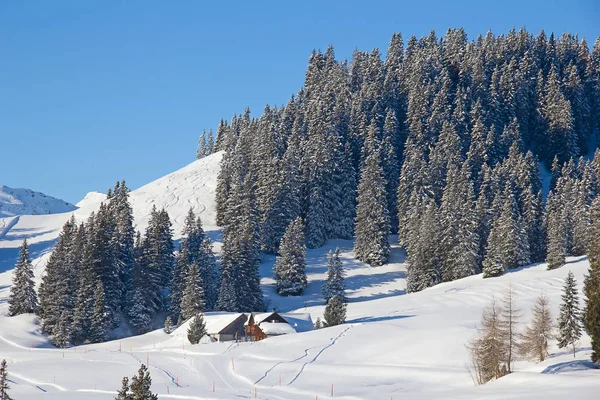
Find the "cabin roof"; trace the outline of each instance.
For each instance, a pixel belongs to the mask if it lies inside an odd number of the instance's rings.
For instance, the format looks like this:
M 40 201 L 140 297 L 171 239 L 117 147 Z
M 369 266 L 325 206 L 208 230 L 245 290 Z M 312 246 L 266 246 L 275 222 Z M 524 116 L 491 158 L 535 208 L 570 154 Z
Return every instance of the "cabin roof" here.
M 296 330 L 288 323 L 274 322 L 276 323 L 270 322 L 262 322 L 259 326 L 262 331 L 267 335 L 280 335 L 296 333 Z
M 211 335 L 218 334 L 238 319 L 243 316 L 244 322 L 247 321 L 247 317 L 245 313 L 227 312 L 208 312 L 204 314 L 204 319 L 206 327 L 207 334 Z
M 310 331 L 314 330 L 314 325 L 310 313 L 279 313 L 298 333 Z

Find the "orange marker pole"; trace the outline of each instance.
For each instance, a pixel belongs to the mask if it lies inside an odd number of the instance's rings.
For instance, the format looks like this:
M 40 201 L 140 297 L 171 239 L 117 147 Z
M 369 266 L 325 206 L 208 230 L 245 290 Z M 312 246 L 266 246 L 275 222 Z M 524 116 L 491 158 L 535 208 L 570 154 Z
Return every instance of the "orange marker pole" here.
M 234 358 L 232 358 L 232 369 L 235 370 Z
M 334 386 L 332 383 L 331 388 L 331 396 L 333 399 L 334 395 Z
M 215 381 L 213 381 L 212 390 L 214 393 L 215 391 Z

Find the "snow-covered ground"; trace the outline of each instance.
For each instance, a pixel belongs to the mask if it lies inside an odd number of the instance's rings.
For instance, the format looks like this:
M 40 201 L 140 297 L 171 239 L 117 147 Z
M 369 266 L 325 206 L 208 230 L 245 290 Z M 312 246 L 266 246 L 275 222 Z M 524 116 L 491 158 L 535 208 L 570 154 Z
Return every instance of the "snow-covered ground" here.
M 117 341 L 65 350 L 53 348 L 41 334 L 33 316 L 5 317 L 11 272 L 0 273 L 0 357 L 8 360 L 13 397 L 17 399 L 112 399 L 122 377 L 135 375 L 140 362 L 149 362 L 153 381 L 152 389 L 163 399 L 233 399 L 237 398 L 284 399 L 330 399 L 332 392 L 339 399 L 563 399 L 569 396 L 578 399 L 597 399 L 600 392 L 600 371 L 591 367 L 589 338 L 584 337 L 574 360 L 570 351 L 557 349 L 555 340 L 551 344 L 551 357 L 543 363 L 517 361 L 514 373 L 488 385 L 475 388 L 467 371 L 468 351 L 465 345 L 475 334 L 482 310 L 494 295 L 501 296 L 510 286 L 516 293 L 518 306 L 524 310 L 524 322 L 529 320 L 531 305 L 540 293 L 546 294 L 556 317 L 563 281 L 570 269 L 581 286 L 589 264 L 585 258 L 573 258 L 562 268 L 548 272 L 544 264 L 534 265 L 511 272 L 500 278 L 484 279 L 479 275 L 439 285 L 416 294 L 406 294 L 404 254 L 398 247 L 393 247 L 391 264 L 377 268 L 371 268 L 353 259 L 351 241 L 336 240 L 319 249 L 307 251 L 308 286 L 303 296 L 282 298 L 275 293 L 272 278 L 273 256 L 265 256 L 261 268 L 263 290 L 270 305 L 280 311 L 310 312 L 314 320 L 323 313 L 323 301 L 320 290 L 326 275 L 326 256 L 329 249 L 340 247 L 344 263 L 348 270 L 346 282 L 350 301 L 346 325 L 303 333 L 276 337 L 254 343 L 215 343 L 190 345 L 182 328 L 167 336 L 162 330 Z M 137 226 L 143 228 L 152 204 L 166 207 L 173 221 L 176 235 L 190 204 L 200 213 L 211 236 L 218 239 L 218 231 L 214 224 L 214 187 L 220 154 L 199 161 L 133 192 L 131 197 Z M 51 237 L 46 231 L 60 228 L 63 222 L 46 220 L 39 228 L 31 221 L 19 228 L 20 221 L 0 243 L 7 247 L 14 229 L 31 229 L 20 233 Z M 87 208 L 93 209 L 102 196 L 91 195 L 74 214 L 83 218 Z M 41 274 L 44 258 L 36 260 Z
M 16 189 L 5 186 L 0 186 L 0 217 L 12 217 L 27 214 L 49 214 L 62 213 L 75 210 L 75 206 L 62 200 L 37 192 L 27 189 Z M 0 232 L 2 229 L 0 224 L 0 226 Z

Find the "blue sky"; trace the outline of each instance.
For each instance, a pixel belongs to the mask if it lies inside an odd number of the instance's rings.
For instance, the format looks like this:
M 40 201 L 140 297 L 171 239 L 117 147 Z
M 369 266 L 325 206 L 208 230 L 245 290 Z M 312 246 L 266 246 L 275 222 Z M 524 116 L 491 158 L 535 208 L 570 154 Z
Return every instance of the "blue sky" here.
M 497 34 L 524 26 L 532 32 L 575 32 L 593 43 L 600 34 L 600 4 L 597 0 L 545 1 L 451 1 L 330 1 L 265 2 L 261 1 L 228 2 L 124 0 L 100 1 L 34 1 L 0 0 L 0 183 L 12 187 L 26 187 L 76 203 L 89 191 L 104 191 L 117 180 L 125 179 L 133 189 L 193 162 L 197 138 L 203 128 L 216 128 L 221 117 L 229 118 L 249 106 L 255 115 L 260 113 L 266 103 L 283 105 L 302 84 L 309 54 L 314 47 L 324 49 L 333 43 L 338 58 L 349 58 L 355 48 L 366 50 L 378 47 L 384 51 L 393 32 L 401 31 L 405 37 L 425 35 L 433 28 L 440 36 L 449 27 L 464 27 L 470 39 L 491 29 Z

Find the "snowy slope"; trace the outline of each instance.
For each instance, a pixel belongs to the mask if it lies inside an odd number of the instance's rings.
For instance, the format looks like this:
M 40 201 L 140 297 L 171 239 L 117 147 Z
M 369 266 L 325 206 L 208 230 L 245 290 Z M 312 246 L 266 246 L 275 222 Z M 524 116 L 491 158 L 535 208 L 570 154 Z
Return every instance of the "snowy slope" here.
M 51 197 L 39 192 L 35 192 L 28 189 L 15 189 L 5 186 L 0 186 L 0 218 L 7 217 L 11 217 L 21 215 L 44 214 L 53 214 L 62 213 L 75 210 L 75 206 L 62 200 Z M 0 224 L 0 231 L 2 229 Z
M 351 272 L 357 277 L 355 295 L 349 306 L 347 324 L 317 331 L 272 338 L 256 343 L 218 343 L 190 345 L 185 336 L 185 327 L 169 335 L 159 331 L 118 341 L 66 350 L 51 348 L 40 334 L 31 315 L 12 318 L 0 317 L 0 357 L 8 358 L 15 397 L 20 399 L 49 398 L 87 398 L 110 399 L 118 388 L 121 376 L 134 374 L 140 362 L 150 362 L 154 390 L 161 398 L 198 399 L 254 398 L 254 388 L 260 399 L 329 399 L 333 385 L 335 398 L 344 399 L 505 399 L 562 399 L 575 393 L 577 399 L 596 399 L 600 386 L 600 370 L 591 368 L 588 337 L 582 339 L 576 360 L 569 351 L 557 350 L 555 340 L 551 344 L 551 357 L 543 363 L 517 361 L 514 373 L 497 381 L 481 387 L 474 386 L 466 369 L 468 354 L 465 344 L 475 333 L 482 309 L 495 294 L 500 294 L 510 286 L 517 293 L 517 305 L 524 310 L 524 321 L 529 320 L 532 303 L 542 291 L 548 297 L 555 316 L 558 311 L 562 282 L 568 271 L 572 270 L 580 284 L 589 265 L 585 258 L 572 258 L 565 267 L 549 272 L 543 264 L 530 266 L 498 278 L 484 280 L 481 275 L 439 285 L 416 294 L 395 294 L 392 290 L 403 291 L 404 282 L 401 278 L 394 284 L 376 285 L 371 279 L 373 268 L 355 265 Z M 317 284 L 320 266 L 308 269 L 312 284 Z M 323 307 L 318 305 L 298 310 L 311 312 L 314 318 L 321 314 Z M 327 247 L 310 251 L 317 258 L 326 253 Z M 299 304 L 315 296 L 310 293 L 295 300 Z M 398 263 L 388 267 L 402 271 L 405 265 Z
M 201 217 L 209 234 L 214 238 L 217 234 L 215 229 L 214 194 L 216 186 L 216 178 L 222 154 L 216 153 L 200 160 L 195 161 L 183 168 L 131 192 L 130 199 L 134 212 L 135 227 L 143 232 L 148 222 L 153 205 L 160 209 L 164 207 L 168 212 L 172 221 L 175 240 L 180 237 L 185 217 L 190 207 Z M 73 215 L 81 222 L 85 221 L 92 211 L 96 211 L 101 202 L 106 200 L 106 195 L 96 192 L 91 192 L 78 203 L 75 211 L 48 215 L 25 215 L 14 217 L 0 218 L 0 273 L 12 268 L 17 257 L 20 244 L 25 237 L 30 245 L 36 271 L 36 277 L 40 277 L 48 254 L 55 242 L 65 222 Z

